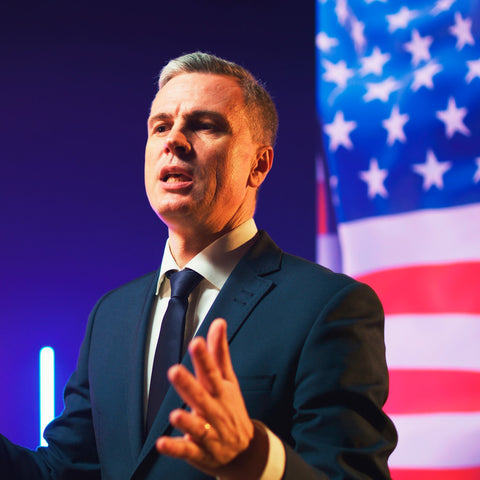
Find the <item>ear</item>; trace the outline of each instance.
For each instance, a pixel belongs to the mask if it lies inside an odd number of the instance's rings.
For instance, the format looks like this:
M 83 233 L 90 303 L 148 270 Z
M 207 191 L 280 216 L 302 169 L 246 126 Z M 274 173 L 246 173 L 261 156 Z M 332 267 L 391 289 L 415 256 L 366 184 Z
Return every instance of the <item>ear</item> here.
M 272 166 L 274 153 L 273 152 L 273 148 L 270 146 L 261 146 L 257 151 L 256 158 L 251 170 L 250 175 L 248 179 L 248 184 L 250 187 L 257 188 L 259 187 L 266 177 Z

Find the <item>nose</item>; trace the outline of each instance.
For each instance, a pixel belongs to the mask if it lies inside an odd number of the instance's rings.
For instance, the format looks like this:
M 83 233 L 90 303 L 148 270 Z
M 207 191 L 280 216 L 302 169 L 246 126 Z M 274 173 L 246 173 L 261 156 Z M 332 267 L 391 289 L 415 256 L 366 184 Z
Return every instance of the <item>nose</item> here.
M 179 129 L 172 128 L 165 139 L 164 150 L 165 153 L 172 153 L 176 155 L 188 154 L 191 150 L 191 146 L 187 138 L 183 132 Z

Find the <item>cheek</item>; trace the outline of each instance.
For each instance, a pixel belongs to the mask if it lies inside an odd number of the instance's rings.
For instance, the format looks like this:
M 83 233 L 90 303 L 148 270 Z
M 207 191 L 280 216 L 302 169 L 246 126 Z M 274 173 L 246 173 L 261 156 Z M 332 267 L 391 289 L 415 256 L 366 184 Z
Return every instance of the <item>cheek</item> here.
M 242 161 L 240 156 L 235 154 L 235 149 L 226 147 L 220 153 L 216 155 L 213 169 L 214 169 L 213 175 L 216 181 L 216 186 L 217 190 L 226 190 L 225 194 L 233 193 L 231 190 L 239 187 L 242 182 L 240 175 L 240 170 L 239 161 Z
M 232 195 L 235 193 L 241 193 L 246 189 L 251 169 L 251 160 L 248 155 L 240 153 L 234 157 L 235 161 L 228 162 L 223 165 L 223 180 L 225 184 L 231 191 Z
M 154 156 L 154 147 L 151 142 L 152 141 L 147 141 L 145 148 L 145 160 L 146 164 L 149 163 L 150 163 Z
M 150 203 L 154 202 L 158 195 L 156 185 L 157 185 L 155 172 L 153 168 L 153 164 L 146 161 L 144 171 L 144 179 L 145 191 L 148 199 Z
M 229 165 L 225 163 L 219 163 L 214 173 L 215 183 L 215 188 L 217 193 L 223 195 L 223 197 L 228 196 L 233 194 L 232 190 L 235 186 L 235 177 L 234 173 Z
M 149 188 L 153 182 L 153 171 L 150 161 L 149 163 L 146 157 L 145 161 L 144 170 L 144 179 L 145 185 L 147 189 L 147 194 Z
M 154 175 L 156 160 L 155 160 L 158 156 L 156 151 L 153 145 L 148 142 L 145 149 L 145 160 L 144 167 L 145 177 L 145 181 L 154 181 Z

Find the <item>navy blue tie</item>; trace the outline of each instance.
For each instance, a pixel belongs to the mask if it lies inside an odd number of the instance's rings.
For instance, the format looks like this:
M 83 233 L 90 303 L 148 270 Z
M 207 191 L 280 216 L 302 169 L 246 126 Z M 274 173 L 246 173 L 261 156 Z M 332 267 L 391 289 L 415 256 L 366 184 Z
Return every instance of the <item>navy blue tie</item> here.
M 146 424 L 146 432 L 148 433 L 166 393 L 169 387 L 169 383 L 166 375 L 168 368 L 181 361 L 183 346 L 186 313 L 188 306 L 188 296 L 203 278 L 200 274 L 190 269 L 185 269 L 181 271 L 170 271 L 166 274 L 170 281 L 171 289 L 171 295 L 166 312 L 162 321 L 161 329 L 155 353 L 150 385 Z

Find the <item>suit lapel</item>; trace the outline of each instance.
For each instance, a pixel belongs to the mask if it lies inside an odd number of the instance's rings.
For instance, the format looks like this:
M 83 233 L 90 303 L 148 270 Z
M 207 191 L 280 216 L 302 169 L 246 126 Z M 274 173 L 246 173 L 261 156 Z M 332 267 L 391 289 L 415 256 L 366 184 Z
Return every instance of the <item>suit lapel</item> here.
M 233 339 L 236 333 L 248 316 L 258 303 L 274 286 L 273 282 L 264 276 L 280 268 L 281 252 L 265 232 L 260 232 L 256 242 L 239 263 L 232 273 L 222 289 L 203 322 L 197 334 L 205 337 L 213 320 L 220 317 L 225 319 L 228 325 L 227 332 L 229 344 Z
M 131 347 L 129 352 L 128 383 L 130 386 L 127 401 L 127 419 L 130 436 L 130 442 L 134 458 L 138 456 L 142 447 L 144 438 L 144 427 L 143 408 L 144 386 L 145 344 L 150 321 L 150 316 L 155 298 L 155 294 L 159 273 L 158 271 L 152 278 L 151 282 L 148 286 L 144 294 L 144 302 L 139 313 L 135 330 L 132 336 Z
M 252 247 L 240 261 L 219 293 L 196 335 L 206 337 L 210 325 L 214 319 L 221 317 L 227 321 L 227 332 L 229 344 L 233 341 L 235 335 L 260 300 L 274 287 L 274 283 L 264 276 L 279 269 L 280 265 L 282 252 L 264 231 L 259 231 L 257 240 Z M 159 436 L 171 433 L 171 427 L 168 420 L 170 412 L 177 408 L 182 408 L 186 406 L 171 386 L 167 393 L 140 453 L 139 460 L 139 465 L 147 455 L 154 447 L 155 441 Z M 182 364 L 191 371 L 194 371 L 188 352 L 183 359 Z

